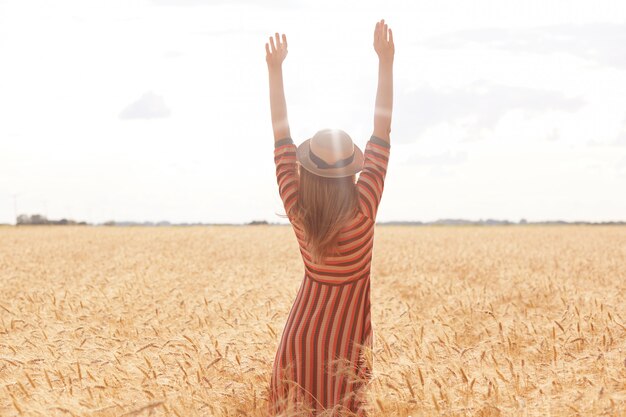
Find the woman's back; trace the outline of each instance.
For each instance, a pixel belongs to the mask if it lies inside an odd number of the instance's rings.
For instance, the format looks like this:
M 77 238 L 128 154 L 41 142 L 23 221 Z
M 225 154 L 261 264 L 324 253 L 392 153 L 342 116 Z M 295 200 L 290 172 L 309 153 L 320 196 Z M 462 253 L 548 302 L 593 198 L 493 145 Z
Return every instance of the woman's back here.
M 290 219 L 299 244 L 307 275 L 311 278 L 320 282 L 334 284 L 350 282 L 369 274 L 373 248 L 375 219 L 382 195 L 389 157 L 390 149 L 389 143 L 373 135 L 365 147 L 363 168 L 355 185 L 358 191 L 359 201 L 357 214 L 348 224 L 341 229 L 338 238 L 338 256 L 327 256 L 323 263 L 314 263 L 308 247 L 304 229 L 296 222 Z M 289 148 L 280 150 L 276 146 L 277 166 L 277 178 L 280 190 L 281 182 L 285 185 L 290 182 L 288 169 L 292 169 Z M 292 186 L 285 188 L 287 193 L 283 197 L 286 209 L 291 208 L 291 202 L 298 190 Z M 289 140 L 282 143 L 288 144 Z

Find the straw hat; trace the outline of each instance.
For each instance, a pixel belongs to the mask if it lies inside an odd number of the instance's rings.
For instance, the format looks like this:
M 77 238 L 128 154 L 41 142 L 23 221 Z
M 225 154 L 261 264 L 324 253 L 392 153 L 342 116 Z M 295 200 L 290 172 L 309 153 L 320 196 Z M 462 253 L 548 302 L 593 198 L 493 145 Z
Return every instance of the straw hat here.
M 297 149 L 297 159 L 303 168 L 315 174 L 323 177 L 334 178 L 349 176 L 357 173 L 362 170 L 364 157 L 363 153 L 359 147 L 355 145 L 350 137 L 345 131 L 338 129 L 324 129 L 317 132 L 314 136 L 300 144 Z

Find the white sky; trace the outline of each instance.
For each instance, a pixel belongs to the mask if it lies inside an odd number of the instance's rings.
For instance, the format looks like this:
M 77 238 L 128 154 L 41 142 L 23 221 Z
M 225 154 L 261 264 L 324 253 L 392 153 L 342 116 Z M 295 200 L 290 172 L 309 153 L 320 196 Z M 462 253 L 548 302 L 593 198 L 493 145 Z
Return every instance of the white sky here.
M 0 0 L 0 223 L 14 223 L 14 201 L 19 213 L 97 222 L 116 220 L 191 222 L 286 222 L 273 213 L 283 212 L 275 178 L 265 43 L 275 32 L 286 33 L 290 50 L 284 65 L 284 78 L 291 133 L 297 145 L 324 127 L 344 129 L 362 149 L 372 132 L 378 61 L 371 42 L 375 22 L 383 17 L 393 30 L 396 45 L 391 157 L 378 220 L 434 220 L 441 218 L 535 220 L 626 220 L 626 3 L 622 1 L 388 1 L 314 2 L 292 1 L 51 1 Z

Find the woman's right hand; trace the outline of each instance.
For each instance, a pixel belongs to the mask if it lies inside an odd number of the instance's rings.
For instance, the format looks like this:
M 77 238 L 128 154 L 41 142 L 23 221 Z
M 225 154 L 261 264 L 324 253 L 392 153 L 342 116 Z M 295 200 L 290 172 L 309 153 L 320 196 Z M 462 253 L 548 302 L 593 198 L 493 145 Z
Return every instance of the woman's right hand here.
M 381 21 L 376 23 L 374 34 L 374 40 L 373 45 L 376 52 L 378 56 L 380 61 L 384 61 L 393 62 L 394 54 L 395 50 L 393 40 L 392 30 L 384 23 L 384 19 L 381 19 Z
M 266 61 L 269 68 L 280 68 L 283 62 L 286 57 L 288 52 L 287 47 L 287 41 L 285 33 L 282 36 L 282 44 L 280 41 L 279 33 L 277 32 L 275 33 L 276 45 L 274 42 L 274 37 L 270 37 L 271 47 L 269 43 L 265 43 L 266 55 Z

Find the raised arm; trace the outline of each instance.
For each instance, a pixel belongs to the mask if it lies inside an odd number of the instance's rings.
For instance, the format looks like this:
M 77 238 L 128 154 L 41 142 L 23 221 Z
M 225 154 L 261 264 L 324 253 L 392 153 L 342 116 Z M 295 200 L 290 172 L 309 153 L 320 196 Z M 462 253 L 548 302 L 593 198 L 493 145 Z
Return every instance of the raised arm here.
M 390 153 L 390 141 L 392 102 L 392 72 L 394 49 L 392 34 L 389 28 L 389 39 L 387 39 L 387 26 L 382 19 L 376 25 L 374 36 L 374 47 L 379 59 L 379 74 L 374 121 L 374 131 L 367 143 L 364 152 L 364 164 L 356 185 L 359 193 L 360 208 L 363 215 L 375 222 L 384 187 Z
M 395 49 L 394 47 L 392 31 L 383 20 L 376 23 L 374 34 L 374 48 L 379 58 L 379 71 L 377 92 L 375 108 L 373 135 L 390 143 L 391 122 L 393 98 L 393 62 Z
M 285 33 L 282 36 L 282 43 L 280 42 L 279 33 L 275 33 L 276 45 L 274 42 L 274 37 L 270 37 L 271 49 L 269 43 L 265 43 L 266 55 L 266 61 L 268 66 L 269 78 L 270 96 L 271 116 L 275 143 L 279 140 L 290 137 L 290 130 L 287 115 L 286 102 L 284 92 L 282 69 L 282 64 L 287 54 L 287 41 Z

